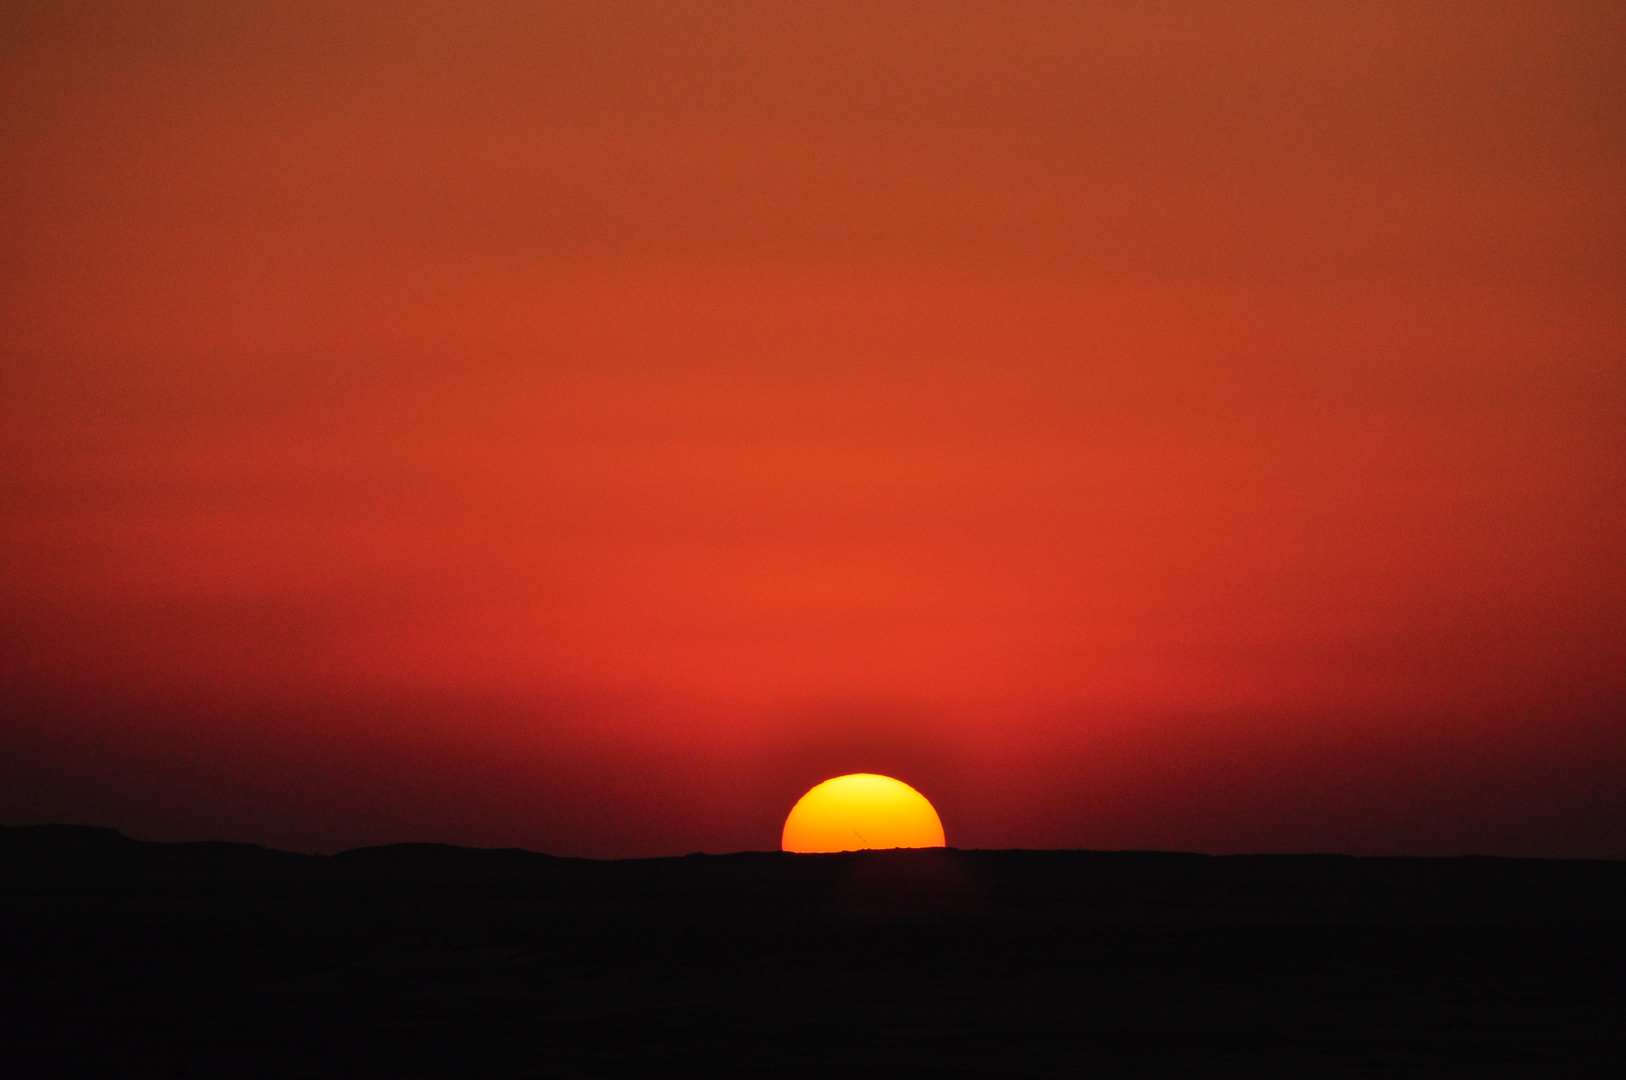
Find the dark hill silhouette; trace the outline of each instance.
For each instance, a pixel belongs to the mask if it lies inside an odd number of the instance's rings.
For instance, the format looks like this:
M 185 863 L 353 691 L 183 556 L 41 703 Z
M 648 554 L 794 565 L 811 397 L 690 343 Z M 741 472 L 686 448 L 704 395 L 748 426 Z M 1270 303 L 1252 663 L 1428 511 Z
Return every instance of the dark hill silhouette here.
M 7 1051 L 19 1075 L 619 1075 L 1147 1075 L 1612 1075 L 1626 1049 L 1626 863 L 1482 858 L 1421 859 L 1066 851 L 891 851 L 808 856 L 762 853 L 608 861 L 408 843 L 315 857 L 232 843 L 147 844 L 101 828 L 37 826 L 0 830 L 0 888 Z

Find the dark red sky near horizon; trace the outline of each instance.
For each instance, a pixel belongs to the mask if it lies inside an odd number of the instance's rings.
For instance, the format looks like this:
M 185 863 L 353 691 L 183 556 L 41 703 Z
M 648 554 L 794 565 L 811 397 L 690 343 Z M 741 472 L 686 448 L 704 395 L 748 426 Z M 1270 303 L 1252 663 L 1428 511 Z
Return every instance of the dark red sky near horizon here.
M 787 809 L 813 782 L 854 770 L 898 775 L 935 802 L 953 846 L 1626 857 L 1626 13 L 1611 4 L 21 4 L 0 15 L 0 824 L 80 820 L 155 839 L 235 838 L 308 851 L 416 839 L 609 857 L 774 847 Z

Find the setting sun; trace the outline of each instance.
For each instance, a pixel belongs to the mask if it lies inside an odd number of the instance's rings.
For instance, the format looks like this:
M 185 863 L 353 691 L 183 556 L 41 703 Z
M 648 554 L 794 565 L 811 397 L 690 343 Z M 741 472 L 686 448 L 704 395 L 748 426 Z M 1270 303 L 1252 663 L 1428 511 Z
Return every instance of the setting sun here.
M 788 852 L 811 853 L 899 847 L 944 847 L 945 835 L 939 816 L 928 800 L 912 787 L 892 778 L 875 774 L 859 773 L 830 779 L 810 789 L 795 805 L 786 819 L 782 836 L 782 849 Z

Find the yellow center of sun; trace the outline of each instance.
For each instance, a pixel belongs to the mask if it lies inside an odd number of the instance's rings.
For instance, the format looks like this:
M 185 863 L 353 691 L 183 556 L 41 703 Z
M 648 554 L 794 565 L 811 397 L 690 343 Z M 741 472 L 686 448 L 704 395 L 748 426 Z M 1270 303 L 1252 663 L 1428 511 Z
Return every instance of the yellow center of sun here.
M 857 773 L 830 779 L 812 788 L 795 804 L 786 820 L 782 836 L 783 851 L 809 853 L 881 848 L 945 846 L 945 834 L 939 817 L 927 799 L 910 786 L 892 778 L 875 774 Z

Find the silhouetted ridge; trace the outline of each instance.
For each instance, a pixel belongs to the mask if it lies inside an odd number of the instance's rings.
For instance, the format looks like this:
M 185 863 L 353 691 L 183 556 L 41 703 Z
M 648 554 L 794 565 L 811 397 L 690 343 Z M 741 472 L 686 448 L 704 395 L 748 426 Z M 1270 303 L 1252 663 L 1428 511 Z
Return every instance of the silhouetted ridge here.
M 399 844 L 315 857 L 232 843 L 137 842 L 106 829 L 43 826 L 0 830 L 0 988 L 15 1035 L 6 1044 L 8 1075 L 452 1076 L 885 1075 L 1614 1076 L 1626 1048 L 1626 863 L 1501 859 L 1373 859 L 1332 856 L 1212 856 L 1152 852 L 903 850 L 796 856 L 770 852 L 603 861 L 432 844 Z
M 582 896 L 628 903 L 655 896 L 677 901 L 828 905 L 834 913 L 863 915 L 867 905 L 895 915 L 913 904 L 924 914 L 1051 911 L 1089 919 L 1295 921 L 1358 918 L 1440 920 L 1614 920 L 1626 912 L 1626 862 L 1476 857 L 1424 858 L 1353 857 L 1327 854 L 1214 856 L 1193 853 L 926 849 L 797 856 L 777 852 L 619 860 L 565 858 L 515 848 L 479 849 L 432 843 L 408 843 L 353 849 L 331 856 L 307 855 L 221 841 L 165 843 L 132 840 L 111 829 L 67 825 L 0 828 L 0 859 L 8 892 L 67 891 L 78 889 L 259 889 L 341 895 L 359 891 L 483 890 L 520 895 Z
M 314 871 L 316 857 L 270 849 L 251 844 L 219 841 L 165 843 L 134 840 L 108 828 L 72 825 L 40 825 L 0 829 L 0 864 L 6 869 L 6 889 L 143 888 L 262 887 L 297 884 Z

